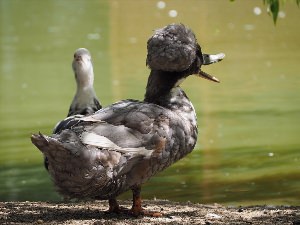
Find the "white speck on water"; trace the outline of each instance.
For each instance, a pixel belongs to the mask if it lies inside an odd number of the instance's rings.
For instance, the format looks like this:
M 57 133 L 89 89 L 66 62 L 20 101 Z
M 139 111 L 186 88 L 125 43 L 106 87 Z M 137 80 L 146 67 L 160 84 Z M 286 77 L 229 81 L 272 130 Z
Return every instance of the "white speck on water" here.
M 158 1 L 156 6 L 158 7 L 156 8 L 163 9 L 166 7 L 166 3 L 163 1 Z
M 38 45 L 35 45 L 33 48 L 35 51 L 40 52 L 42 51 L 42 46 Z
M 278 16 L 280 18 L 285 18 L 286 17 L 286 13 L 282 11 L 279 11 Z
M 112 81 L 113 85 L 115 86 L 119 86 L 120 83 L 118 79 L 117 81 L 116 79 Z
M 135 37 L 130 37 L 129 40 L 130 43 L 133 44 L 137 43 L 137 38 Z
M 235 24 L 231 22 L 227 24 L 227 27 L 231 30 L 233 30 L 235 28 Z
M 268 153 L 269 158 L 270 157 L 273 157 L 275 155 L 273 154 L 275 153 L 272 152 Z
M 268 61 L 265 62 L 265 63 L 267 67 L 271 67 L 272 66 L 272 62 L 268 60 Z
M 244 27 L 245 30 L 250 31 L 255 29 L 255 26 L 252 24 L 245 24 Z
M 252 78 L 255 82 L 256 81 L 258 80 L 258 76 L 257 75 L 253 75 Z
M 176 10 L 170 10 L 169 13 L 168 13 L 170 17 L 176 17 L 178 14 Z
M 219 28 L 216 28 L 214 32 L 214 35 L 219 35 L 221 31 Z
M 91 40 L 99 40 L 101 37 L 99 33 L 89 33 L 87 36 L 88 39 Z
M 262 12 L 261 8 L 259 7 L 254 7 L 253 12 L 255 15 L 260 15 Z
M 21 86 L 22 89 L 26 89 L 28 86 L 28 84 L 27 83 L 23 83 Z
M 279 78 L 280 76 L 280 79 L 286 79 L 286 78 L 285 74 L 280 74 Z
M 51 33 L 55 33 L 59 32 L 59 27 L 55 26 L 52 26 L 48 27 L 48 32 Z

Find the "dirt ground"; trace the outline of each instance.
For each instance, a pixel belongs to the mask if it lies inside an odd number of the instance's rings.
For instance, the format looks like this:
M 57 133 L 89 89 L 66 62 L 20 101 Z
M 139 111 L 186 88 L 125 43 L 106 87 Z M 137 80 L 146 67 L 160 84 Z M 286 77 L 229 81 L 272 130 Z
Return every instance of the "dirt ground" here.
M 141 217 L 135 218 L 125 214 L 110 214 L 106 212 L 108 205 L 107 201 L 80 202 L 72 203 L 57 203 L 35 202 L 0 202 L 0 224 L 76 224 L 99 225 L 103 224 L 110 225 L 120 224 L 125 225 L 130 224 L 188 224 L 202 224 L 206 225 L 219 224 L 243 225 L 246 224 L 285 224 L 300 225 L 300 206 L 295 207 L 281 206 L 262 206 L 240 207 L 226 207 L 217 204 L 213 205 L 207 205 L 188 203 L 180 203 L 163 200 L 144 200 L 143 205 L 146 210 L 159 211 L 163 213 L 162 217 L 155 218 L 147 217 Z M 120 205 L 130 208 L 131 201 L 119 201 Z

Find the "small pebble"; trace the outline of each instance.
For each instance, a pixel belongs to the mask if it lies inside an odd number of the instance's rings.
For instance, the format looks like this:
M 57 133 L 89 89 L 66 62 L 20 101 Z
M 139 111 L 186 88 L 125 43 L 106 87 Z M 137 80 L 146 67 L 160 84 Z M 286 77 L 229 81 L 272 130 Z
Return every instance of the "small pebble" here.
M 219 219 L 223 217 L 219 215 L 214 213 L 209 213 L 205 216 L 212 219 Z

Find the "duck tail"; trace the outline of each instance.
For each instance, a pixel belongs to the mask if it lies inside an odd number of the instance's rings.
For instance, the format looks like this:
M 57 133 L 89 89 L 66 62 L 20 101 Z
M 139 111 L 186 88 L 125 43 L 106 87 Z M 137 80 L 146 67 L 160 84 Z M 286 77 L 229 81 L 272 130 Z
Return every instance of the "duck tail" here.
M 49 144 L 48 138 L 49 138 L 48 136 L 44 135 L 40 132 L 38 133 L 40 134 L 32 134 L 31 136 L 31 140 L 33 144 L 39 148 L 39 146 L 48 146 Z
M 84 153 L 84 147 L 75 133 L 69 130 L 65 130 L 58 134 L 54 134 L 50 136 L 44 135 L 40 133 L 36 134 L 32 134 L 31 139 L 32 143 L 43 153 L 45 161 L 45 165 L 47 169 L 50 174 L 55 185 L 57 191 L 64 196 L 74 198 L 80 197 L 84 197 L 89 195 L 89 191 L 84 189 L 89 181 L 90 183 L 89 174 L 93 179 L 93 174 L 94 173 L 90 172 L 91 167 Z
M 39 134 L 32 134 L 31 136 L 31 140 L 34 145 L 42 152 L 46 151 L 46 150 L 50 143 L 49 139 L 51 138 L 47 136 L 42 134 L 40 131 Z
M 74 155 L 78 156 L 81 155 L 82 150 L 82 146 L 83 146 L 80 140 L 75 133 L 70 131 L 68 132 L 63 131 L 59 134 L 54 134 L 50 136 L 45 135 L 39 132 L 38 134 L 32 134 L 31 139 L 32 142 L 46 157 L 55 158 L 63 157 L 67 155 Z

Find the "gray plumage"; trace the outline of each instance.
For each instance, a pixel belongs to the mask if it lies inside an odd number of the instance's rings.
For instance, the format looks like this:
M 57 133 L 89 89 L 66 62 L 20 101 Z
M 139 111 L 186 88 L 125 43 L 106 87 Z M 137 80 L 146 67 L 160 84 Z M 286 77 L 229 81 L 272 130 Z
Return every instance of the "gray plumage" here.
M 140 205 L 140 186 L 151 177 L 185 156 L 193 150 L 197 140 L 197 126 L 195 110 L 185 93 L 180 87 L 180 83 L 190 75 L 195 74 L 202 76 L 200 68 L 204 61 L 200 46 L 196 42 L 195 36 L 192 31 L 181 24 L 172 24 L 155 32 L 148 42 L 148 53 L 147 62 L 151 70 L 148 80 L 144 101 L 124 100 L 104 108 L 89 116 L 79 116 L 67 118 L 59 124 L 59 128 L 54 135 L 48 136 L 41 134 L 34 134 L 31 138 L 33 142 L 49 160 L 49 172 L 59 193 L 67 196 L 77 198 L 109 199 L 110 211 L 120 211 L 115 199 L 118 195 L 132 188 L 133 193 L 133 206 L 131 210 L 136 215 L 145 213 Z M 166 51 L 161 49 L 165 49 L 175 55 L 169 63 L 167 58 L 154 56 Z M 160 69 L 155 65 L 162 65 L 165 61 L 168 68 Z
M 195 117 L 191 126 L 176 113 L 155 104 L 136 101 L 125 100 L 107 107 L 88 117 L 83 117 L 72 120 L 73 124 L 66 127 L 56 135 L 49 137 L 40 134 L 32 136 L 33 143 L 45 154 L 49 161 L 48 169 L 53 178 L 58 191 L 63 195 L 76 198 L 90 198 L 107 199 L 114 198 L 131 187 L 143 183 L 156 173 L 162 170 L 188 153 L 193 149 L 197 136 L 197 131 Z

